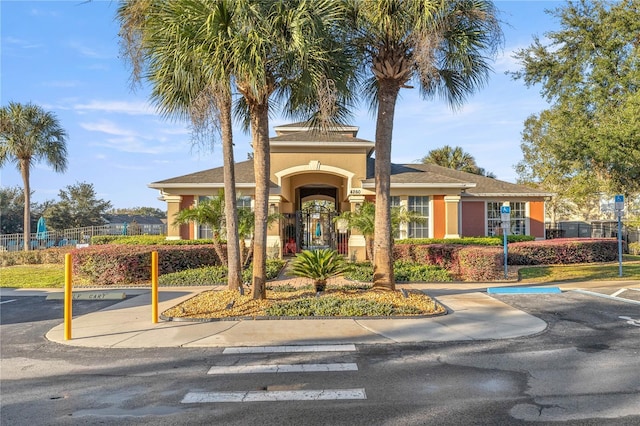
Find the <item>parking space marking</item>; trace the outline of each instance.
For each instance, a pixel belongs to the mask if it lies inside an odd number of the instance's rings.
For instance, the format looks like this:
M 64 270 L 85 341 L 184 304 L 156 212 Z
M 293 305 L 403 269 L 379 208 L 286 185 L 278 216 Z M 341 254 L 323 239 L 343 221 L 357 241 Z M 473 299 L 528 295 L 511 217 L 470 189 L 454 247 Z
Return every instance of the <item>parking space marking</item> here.
M 624 298 L 615 296 L 612 296 L 595 292 L 584 290 L 571 290 L 571 291 L 582 294 L 599 297 L 618 301 L 626 303 L 637 304 L 635 305 L 640 305 L 640 301 L 637 301 Z
M 332 400 L 358 400 L 367 399 L 364 388 L 357 388 L 353 389 L 335 389 L 313 390 L 277 391 L 266 391 L 212 392 L 190 392 L 180 401 L 184 404 L 195 403 L 230 402 L 251 402 L 274 401 L 309 401 Z
M 319 345 L 297 346 L 272 346 L 250 347 L 228 347 L 223 350 L 223 354 L 239 354 L 272 353 L 292 353 L 315 352 L 332 352 L 355 351 L 356 349 L 354 344 L 338 344 L 334 345 Z
M 330 363 L 328 364 L 278 364 L 256 365 L 217 366 L 209 368 L 208 374 L 213 375 L 236 374 L 274 373 L 322 372 L 358 371 L 357 363 Z
M 0 304 L 2 304 L 9 303 L 17 301 L 17 299 L 11 299 L 13 300 L 1 301 Z
M 620 319 L 627 320 L 626 323 L 632 325 L 639 327 L 640 327 L 640 320 L 631 318 L 632 317 L 624 316 L 619 316 Z
M 615 297 L 619 295 L 627 290 L 626 288 L 621 288 L 623 289 L 620 289 L 612 294 L 611 296 Z

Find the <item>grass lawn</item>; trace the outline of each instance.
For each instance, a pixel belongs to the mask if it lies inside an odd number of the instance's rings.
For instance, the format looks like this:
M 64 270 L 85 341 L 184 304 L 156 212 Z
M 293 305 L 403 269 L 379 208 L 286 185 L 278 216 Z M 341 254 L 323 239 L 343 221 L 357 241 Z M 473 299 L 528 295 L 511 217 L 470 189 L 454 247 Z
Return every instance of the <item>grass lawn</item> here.
M 539 267 L 525 267 L 518 270 L 522 282 L 539 283 L 559 281 L 604 280 L 640 280 L 640 256 L 625 255 L 623 265 L 623 277 L 618 277 L 618 262 L 604 264 L 543 266 Z M 44 265 L 19 265 L 0 268 L 0 287 L 35 288 L 64 288 L 64 266 L 57 264 L 46 264 Z M 74 286 L 85 286 L 91 283 L 82 283 L 74 280 Z
M 618 280 L 622 281 L 637 280 L 640 282 L 640 256 L 625 256 L 623 260 L 623 276 L 619 278 L 619 265 L 617 262 L 604 264 L 591 264 L 542 266 L 538 267 L 527 267 L 519 269 L 519 277 L 522 282 L 535 283 L 573 281 L 606 280 Z
M 37 288 L 64 288 L 64 266 L 57 264 L 40 264 L 38 265 L 18 265 L 0 268 L 0 287 Z

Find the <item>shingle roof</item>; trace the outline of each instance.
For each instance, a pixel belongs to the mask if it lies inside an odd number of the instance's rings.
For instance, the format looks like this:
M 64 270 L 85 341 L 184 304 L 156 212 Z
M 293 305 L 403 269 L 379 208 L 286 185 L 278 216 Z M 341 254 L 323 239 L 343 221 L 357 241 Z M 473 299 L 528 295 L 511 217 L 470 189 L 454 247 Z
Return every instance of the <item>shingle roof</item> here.
M 208 185 L 214 187 L 220 187 L 224 180 L 223 173 L 224 167 L 218 167 L 172 178 L 151 183 L 149 186 L 153 188 L 161 188 L 164 186 L 175 186 L 179 185 L 187 187 L 192 185 L 203 186 Z M 253 160 L 249 160 L 235 164 L 235 178 L 237 184 L 255 184 Z
M 503 194 L 518 196 L 549 196 L 553 194 L 525 186 L 502 181 L 495 179 L 456 170 L 432 164 L 391 164 L 391 185 L 410 186 L 414 183 L 417 187 L 428 185 L 434 187 L 438 185 L 465 189 L 465 196 L 493 196 Z M 197 186 L 202 187 L 222 187 L 223 181 L 223 166 L 155 182 L 150 184 L 152 188 Z M 235 164 L 236 183 L 241 186 L 250 186 L 255 185 L 253 159 Z M 368 158 L 367 179 L 362 182 L 364 186 L 373 187 L 375 159 Z M 271 187 L 276 186 L 272 181 Z
M 373 146 L 374 142 L 363 139 L 332 132 L 326 133 L 301 131 L 300 132 L 291 133 L 280 136 L 270 137 L 270 143 L 287 142 L 341 142 L 351 143 L 355 142 L 371 144 Z
M 507 182 L 496 179 L 444 167 L 433 164 L 406 164 L 402 165 L 392 164 L 391 185 L 398 184 L 429 184 L 440 183 L 445 184 L 466 183 L 465 195 L 470 196 L 488 196 L 502 194 L 525 196 L 549 196 L 553 194 L 526 186 Z M 373 175 L 374 171 L 374 158 L 368 163 L 367 180 L 363 183 L 370 185 L 374 183 Z

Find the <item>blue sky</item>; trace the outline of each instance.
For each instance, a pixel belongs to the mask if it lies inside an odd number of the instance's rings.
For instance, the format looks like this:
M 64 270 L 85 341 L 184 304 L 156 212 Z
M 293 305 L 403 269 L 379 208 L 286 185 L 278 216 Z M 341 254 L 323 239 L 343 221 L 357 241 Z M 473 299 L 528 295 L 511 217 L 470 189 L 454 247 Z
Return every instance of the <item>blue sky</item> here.
M 166 204 L 157 199 L 159 193 L 146 186 L 152 182 L 222 165 L 220 144 L 215 146 L 212 154 L 193 147 L 187 123 L 164 120 L 147 101 L 148 91 L 144 86 L 132 91 L 129 78 L 130 70 L 119 55 L 118 22 L 114 19 L 118 1 L 2 1 L 0 5 L 1 23 L 1 104 L 33 102 L 54 113 L 68 134 L 68 170 L 63 174 L 55 173 L 43 162 L 32 167 L 31 184 L 35 201 L 56 200 L 59 190 L 79 182 L 93 183 L 98 197 L 110 201 L 115 208 L 146 206 L 164 209 Z M 412 163 L 425 156 L 429 150 L 448 145 L 461 147 L 474 156 L 479 166 L 494 173 L 499 179 L 515 183 L 517 176 L 513 168 L 521 158 L 520 142 L 524 119 L 547 107 L 537 88 L 527 89 L 521 81 L 514 81 L 503 73 L 520 68 L 512 57 L 513 52 L 530 44 L 533 37 L 558 28 L 558 22 L 543 11 L 563 4 L 557 1 L 496 1 L 504 23 L 505 45 L 493 66 L 494 71 L 487 86 L 469 99 L 462 109 L 454 112 L 441 100 L 421 100 L 416 90 L 403 89 L 396 111 L 393 139 L 392 161 L 396 163 Z M 358 137 L 374 140 L 376 122 L 364 104 L 354 115 L 352 123 L 360 127 Z M 244 161 L 250 151 L 250 135 L 235 129 L 235 161 Z M 22 186 L 21 177 L 14 165 L 6 165 L 0 171 L 0 186 Z M 269 134 L 274 135 L 273 126 L 288 123 L 279 116 L 272 116 Z

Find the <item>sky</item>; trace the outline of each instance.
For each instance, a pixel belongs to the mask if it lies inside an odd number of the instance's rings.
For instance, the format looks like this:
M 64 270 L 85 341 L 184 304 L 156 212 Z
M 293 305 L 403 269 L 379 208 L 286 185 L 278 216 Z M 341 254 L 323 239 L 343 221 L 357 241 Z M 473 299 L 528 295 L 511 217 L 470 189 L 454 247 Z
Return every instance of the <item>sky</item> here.
M 67 134 L 68 167 L 65 173 L 56 173 L 45 163 L 33 164 L 30 179 L 34 202 L 58 201 L 59 191 L 81 182 L 92 184 L 98 198 L 109 201 L 114 208 L 151 207 L 166 209 L 166 204 L 158 199 L 158 191 L 147 187 L 149 183 L 215 167 L 222 167 L 222 148 L 218 143 L 210 153 L 193 145 L 188 123 L 162 118 L 148 100 L 149 85 L 131 89 L 130 69 L 120 55 L 118 25 L 115 15 L 119 2 L 115 0 L 20 1 L 2 0 L 0 4 L 1 73 L 0 82 L 0 104 L 5 107 L 9 102 L 34 103 L 55 114 Z M 495 60 L 488 84 L 468 99 L 462 108 L 452 111 L 446 102 L 436 99 L 423 100 L 416 89 L 402 89 L 395 116 L 392 151 L 392 163 L 413 163 L 443 145 L 459 146 L 474 157 L 478 165 L 502 180 L 515 183 L 517 176 L 514 167 L 522 158 L 520 146 L 524 120 L 548 107 L 537 87 L 527 88 L 521 80 L 514 81 L 505 71 L 517 71 L 520 67 L 513 57 L 514 52 L 531 44 L 534 34 L 544 39 L 544 33 L 559 29 L 558 21 L 544 11 L 563 5 L 558 1 L 495 1 L 503 24 L 505 43 Z M 375 133 L 375 118 L 364 101 L 354 113 L 350 123 L 359 127 L 358 137 L 373 141 Z M 14 164 L 10 163 L 0 169 L 0 187 L 23 187 L 21 176 Z M 251 150 L 249 134 L 235 127 L 234 136 L 236 161 L 244 161 Z M 276 113 L 270 118 L 270 135 L 275 136 L 273 127 L 290 122 Z

